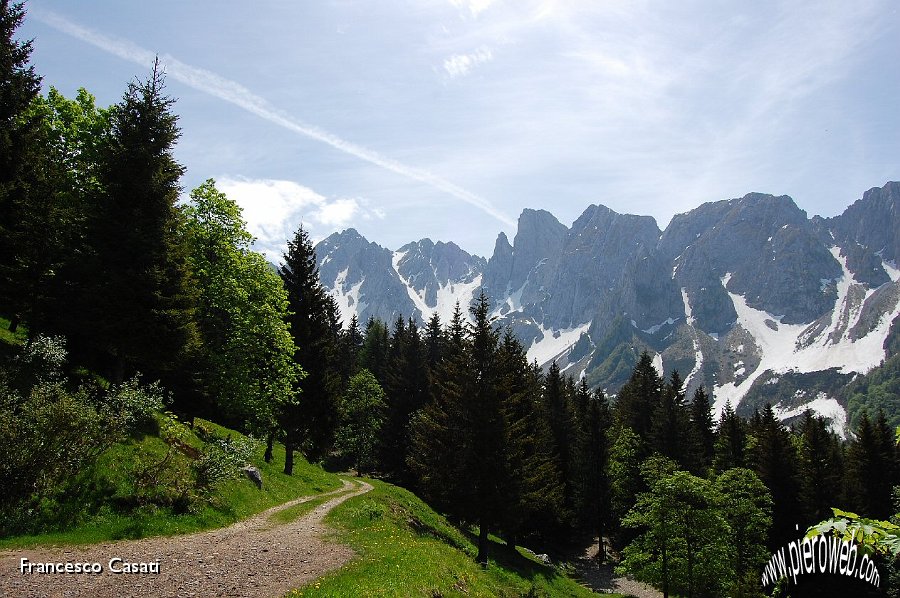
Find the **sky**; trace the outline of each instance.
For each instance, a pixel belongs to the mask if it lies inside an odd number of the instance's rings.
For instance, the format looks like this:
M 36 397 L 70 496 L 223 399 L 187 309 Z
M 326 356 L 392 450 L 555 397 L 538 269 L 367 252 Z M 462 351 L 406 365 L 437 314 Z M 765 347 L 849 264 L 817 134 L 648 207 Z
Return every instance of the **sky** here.
M 524 208 L 548 210 L 568 226 L 591 204 L 603 204 L 618 212 L 654 216 L 661 229 L 676 215 L 708 202 L 758 192 L 789 195 L 810 215 L 838 215 L 866 190 L 900 178 L 900 16 L 896 0 L 693 1 L 645 0 L 319 0 L 315 2 L 166 0 L 152 2 L 29 0 L 18 38 L 33 39 L 32 62 L 45 83 L 71 98 L 83 86 L 104 106 L 120 101 L 130 81 L 146 79 L 155 55 L 162 61 L 182 134 L 174 155 L 188 170 L 182 181 L 186 194 L 208 178 L 240 205 L 259 249 L 275 260 L 301 223 L 315 240 L 350 227 L 390 250 L 422 238 L 454 242 L 469 252 L 488 257 L 501 230 L 513 240 L 518 216 Z

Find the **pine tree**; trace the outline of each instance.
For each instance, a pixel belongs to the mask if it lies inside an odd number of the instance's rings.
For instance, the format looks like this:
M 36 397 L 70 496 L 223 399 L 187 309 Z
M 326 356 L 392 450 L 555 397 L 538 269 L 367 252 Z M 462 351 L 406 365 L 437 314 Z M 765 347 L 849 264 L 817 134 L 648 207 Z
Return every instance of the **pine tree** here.
M 81 335 L 98 351 L 112 357 L 111 379 L 120 383 L 128 368 L 168 379 L 170 387 L 189 389 L 187 361 L 199 344 L 194 315 L 197 298 L 188 262 L 188 251 L 182 232 L 183 213 L 178 204 L 180 191 L 179 180 L 185 169 L 174 160 L 174 146 L 180 134 L 172 107 L 175 101 L 164 95 L 163 75 L 157 62 L 148 81 L 131 83 L 121 103 L 110 109 L 110 133 L 101 146 L 99 172 L 100 194 L 87 226 L 89 254 L 84 261 L 86 288 L 77 306 L 85 316 Z
M 331 445 L 337 421 L 337 405 L 340 387 L 340 381 L 335 364 L 337 341 L 335 326 L 334 305 L 320 281 L 313 247 L 307 232 L 301 226 L 290 241 L 279 272 L 288 294 L 289 320 L 291 332 L 297 349 L 294 359 L 308 374 L 299 384 L 300 398 L 299 406 L 290 406 L 282 416 L 282 426 L 286 435 L 285 441 L 286 457 L 284 472 L 291 475 L 293 467 L 293 451 L 303 444 L 307 455 L 311 460 L 318 460 L 326 455 Z
M 435 368 L 430 399 L 423 408 L 413 415 L 410 427 L 410 450 L 407 456 L 407 464 L 416 479 L 416 485 L 431 505 L 457 521 L 461 521 L 469 516 L 472 499 L 472 488 L 468 482 L 468 465 L 471 460 L 471 443 L 467 440 L 468 424 L 463 397 L 470 392 L 472 379 L 469 373 L 469 347 L 464 335 L 464 325 L 458 302 L 453 317 L 448 326 L 446 348 Z M 373 330 L 373 337 L 380 335 Z
M 385 323 L 371 316 L 367 322 L 362 346 L 359 353 L 359 366 L 368 370 L 372 373 L 383 387 L 387 384 L 387 371 L 388 351 L 390 346 L 388 329 Z
M 388 357 L 386 380 L 387 405 L 387 418 L 381 441 L 381 460 L 383 471 L 397 482 L 407 486 L 412 486 L 413 480 L 406 464 L 406 458 L 410 449 L 409 434 L 410 419 L 413 413 L 425 406 L 429 397 L 429 390 L 428 374 L 421 340 L 416 322 L 412 318 L 405 324 L 399 316 L 395 324 Z

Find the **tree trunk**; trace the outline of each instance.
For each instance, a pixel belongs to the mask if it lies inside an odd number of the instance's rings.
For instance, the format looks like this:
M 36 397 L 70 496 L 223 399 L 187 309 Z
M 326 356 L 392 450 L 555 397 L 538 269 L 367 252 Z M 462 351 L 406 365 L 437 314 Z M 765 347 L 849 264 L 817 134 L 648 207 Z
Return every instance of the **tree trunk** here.
M 17 330 L 20 323 L 20 317 L 17 315 L 12 315 L 8 328 L 9 332 L 15 333 Z
M 482 519 L 479 525 L 478 552 L 476 560 L 482 567 L 486 567 L 488 564 L 488 528 Z
M 267 436 L 267 440 L 266 449 L 264 455 L 264 459 L 266 463 L 271 463 L 273 458 L 273 448 L 275 436 L 275 430 L 270 430 Z
M 292 475 L 294 458 L 294 441 L 293 434 L 288 433 L 285 440 L 285 462 L 283 472 L 287 475 Z

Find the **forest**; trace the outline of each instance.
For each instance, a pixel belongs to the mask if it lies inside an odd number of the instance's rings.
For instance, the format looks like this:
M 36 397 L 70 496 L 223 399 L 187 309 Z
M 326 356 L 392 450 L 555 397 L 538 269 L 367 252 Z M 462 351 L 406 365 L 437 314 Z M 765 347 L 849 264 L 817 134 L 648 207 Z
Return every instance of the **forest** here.
M 704 388 L 687 397 L 678 371 L 663 379 L 647 353 L 635 354 L 630 381 L 606 394 L 550 364 L 545 370 L 527 359 L 527 348 L 510 332 L 492 323 L 490 298 L 483 294 L 470 306 L 458 305 L 451 320 L 341 321 L 335 301 L 319 281 L 312 241 L 300 226 L 275 270 L 255 251 L 239 206 L 207 181 L 181 200 L 183 168 L 172 155 L 181 133 L 162 67 L 128 84 L 119 103 L 101 108 L 86 89 L 69 99 L 52 88 L 42 95 L 40 77 L 29 64 L 30 44 L 14 38 L 24 8 L 3 0 L 0 10 L 0 309 L 5 336 L 0 357 L 0 535 L 22 534 L 61 523 L 48 515 L 79 491 L 77 471 L 88 467 L 113 445 L 146 428 L 205 417 L 260 438 L 271 462 L 273 442 L 285 443 L 284 473 L 293 472 L 295 452 L 329 467 L 379 477 L 414 491 L 456 523 L 478 531 L 478 562 L 489 562 L 489 533 L 512 545 L 562 555 L 599 537 L 599 558 L 669 594 L 688 596 L 761 596 L 760 576 L 772 552 L 841 508 L 886 520 L 897 510 L 892 495 L 900 474 L 894 431 L 874 402 L 861 414 L 849 441 L 838 438 L 824 420 L 809 413 L 788 430 L 768 405 L 745 421 L 728 406 L 716 421 Z M 229 463 L 239 463 L 247 447 L 223 442 L 216 453 L 202 455 L 193 470 L 173 473 L 176 483 L 135 485 L 138 502 L 188 510 Z

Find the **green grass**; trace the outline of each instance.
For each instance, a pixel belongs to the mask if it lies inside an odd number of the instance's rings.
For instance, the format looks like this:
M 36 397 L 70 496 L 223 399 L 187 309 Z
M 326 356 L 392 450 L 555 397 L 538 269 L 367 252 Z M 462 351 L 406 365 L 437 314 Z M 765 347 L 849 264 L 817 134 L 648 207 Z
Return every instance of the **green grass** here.
M 56 529 L 33 535 L 0 538 L 0 549 L 28 548 L 43 545 L 89 544 L 128 538 L 176 535 L 224 526 L 300 496 L 314 495 L 341 487 L 341 479 L 295 454 L 294 476 L 286 476 L 281 471 L 284 461 L 284 447 L 276 443 L 273 463 L 267 465 L 262 458 L 264 447 L 259 447 L 253 461 L 262 473 L 264 489 L 260 490 L 245 476 L 230 480 L 218 487 L 212 499 L 194 512 L 176 514 L 166 508 L 152 508 L 124 509 L 116 502 L 131 491 L 128 470 L 139 454 L 162 456 L 166 450 L 166 444 L 156 436 L 146 436 L 141 439 L 115 446 L 103 454 L 94 470 L 79 473 L 85 478 L 83 495 L 66 497 L 66 502 L 47 504 L 47 528 L 57 521 Z M 238 433 L 209 422 L 196 420 L 218 434 L 237 436 Z M 202 447 L 202 441 L 192 433 L 187 443 L 195 447 Z M 86 514 L 85 505 L 94 505 Z M 63 525 L 73 520 L 75 525 Z
M 25 325 L 20 325 L 15 333 L 9 331 L 9 326 L 10 322 L 7 318 L 0 317 L 0 343 L 8 345 L 23 345 L 27 338 L 27 331 Z
M 476 547 L 468 536 L 450 524 L 409 491 L 377 481 L 370 481 L 376 489 L 339 505 L 325 519 L 336 530 L 335 540 L 352 546 L 359 555 L 351 563 L 339 570 L 290 593 L 289 597 L 386 596 L 500 596 L 590 596 L 594 594 L 557 570 L 537 562 L 521 551 L 512 552 L 497 543 L 492 544 L 491 564 L 484 570 L 474 562 Z

